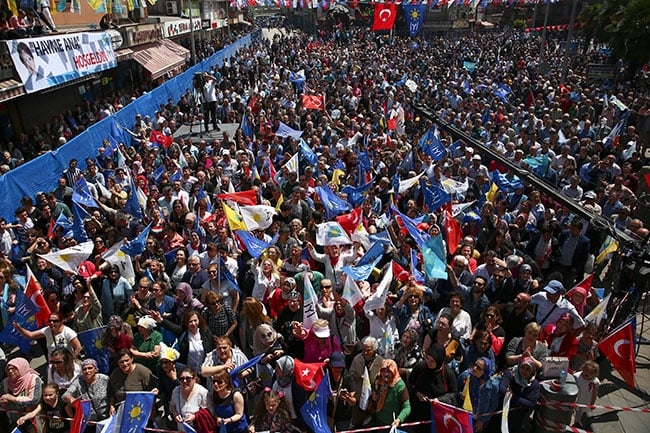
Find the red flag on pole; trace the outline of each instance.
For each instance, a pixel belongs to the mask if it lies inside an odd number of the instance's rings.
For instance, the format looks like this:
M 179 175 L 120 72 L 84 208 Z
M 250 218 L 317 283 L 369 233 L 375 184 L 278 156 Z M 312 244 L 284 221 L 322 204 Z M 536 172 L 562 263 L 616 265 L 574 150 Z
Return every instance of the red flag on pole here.
M 217 197 L 220 200 L 230 200 L 243 205 L 257 205 L 257 192 L 253 189 L 244 191 L 232 193 L 226 193 L 218 194 Z
M 323 95 L 303 95 L 302 100 L 302 104 L 304 108 L 308 109 L 319 110 L 323 110 L 325 105 L 324 103 L 324 99 Z
M 336 217 L 336 220 L 347 233 L 351 235 L 355 231 L 362 219 L 361 216 L 362 211 L 360 207 L 354 209 L 350 212 L 346 214 L 342 215 Z
M 473 421 L 472 423 L 471 413 L 460 408 L 438 402 L 433 399 L 432 404 L 433 421 L 438 432 L 471 433 L 473 433 Z
M 586 278 L 576 285 L 566 293 L 567 298 L 568 296 L 569 298 L 573 291 L 580 287 L 581 288 L 583 288 L 586 292 L 588 294 L 593 284 L 593 278 L 594 280 L 595 273 L 591 273 L 591 274 L 586 277 Z
M 387 30 L 391 30 L 394 24 L 396 18 L 397 12 L 397 4 L 374 4 L 374 18 L 372 26 L 372 31 Z
M 90 410 L 91 400 L 86 400 L 76 399 L 72 404 L 74 411 L 74 416 L 73 421 L 70 428 L 70 433 L 84 433 L 90 416 Z
M 635 357 L 633 341 L 633 322 L 635 322 L 634 316 L 633 318 L 606 337 L 598 343 L 598 349 L 608 358 L 612 365 L 619 373 L 625 382 L 631 387 L 635 386 L 634 376 L 636 371 Z
M 459 223 L 453 218 L 452 213 L 448 207 L 444 209 L 445 215 L 444 226 L 446 233 L 447 243 L 449 254 L 454 254 L 463 237 L 463 233 Z
M 296 383 L 308 391 L 313 391 L 317 388 L 324 376 L 323 368 L 325 364 L 323 363 L 304 363 L 297 359 L 294 359 L 294 375 Z
M 26 266 L 27 270 L 27 281 L 25 289 L 25 293 L 39 309 L 39 311 L 36 315 L 36 319 L 38 327 L 43 327 L 48 324 L 50 313 L 51 313 L 46 301 L 42 293 L 42 289 L 33 274 L 29 266 Z

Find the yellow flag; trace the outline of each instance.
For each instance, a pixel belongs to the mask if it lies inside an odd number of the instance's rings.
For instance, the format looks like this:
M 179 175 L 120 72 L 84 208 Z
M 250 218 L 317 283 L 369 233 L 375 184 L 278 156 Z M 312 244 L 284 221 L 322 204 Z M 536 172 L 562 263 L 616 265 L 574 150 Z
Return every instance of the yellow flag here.
M 617 241 L 610 236 L 608 236 L 603 244 L 599 253 L 595 260 L 595 264 L 599 264 L 605 260 L 609 254 L 613 253 L 617 251 L 619 246 Z
M 245 224 L 242 217 L 238 214 L 229 206 L 224 202 L 222 202 L 223 209 L 229 225 L 231 231 L 239 230 L 243 230 L 248 231 L 248 229 Z
M 338 185 L 340 184 L 340 180 L 339 180 L 341 175 L 345 175 L 345 171 L 344 171 L 340 169 L 335 169 L 332 174 L 332 176 L 331 181 Z
M 493 202 L 499 190 L 497 185 L 496 183 L 492 183 L 490 188 L 488 192 L 486 193 L 486 197 L 487 201 L 492 202 Z
M 280 207 L 284 201 L 282 193 L 279 198 L 275 207 L 276 211 L 280 212 Z
M 13 14 L 17 16 L 18 14 L 18 9 L 15 0 L 7 0 L 7 5 L 9 9 Z
M 468 411 L 473 412 L 473 409 L 470 394 L 470 379 L 472 379 L 468 376 L 465 381 L 465 383 L 464 388 L 462 393 L 463 397 L 463 409 Z

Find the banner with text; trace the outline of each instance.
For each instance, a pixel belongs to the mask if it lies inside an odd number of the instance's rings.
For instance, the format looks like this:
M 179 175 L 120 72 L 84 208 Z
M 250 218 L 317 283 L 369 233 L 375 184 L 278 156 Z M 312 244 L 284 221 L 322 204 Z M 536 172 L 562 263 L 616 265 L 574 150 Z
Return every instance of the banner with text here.
M 117 63 L 109 34 L 102 32 L 100 33 L 78 33 L 7 41 L 8 48 L 14 64 L 27 93 L 31 93 L 95 73 L 115 67 Z

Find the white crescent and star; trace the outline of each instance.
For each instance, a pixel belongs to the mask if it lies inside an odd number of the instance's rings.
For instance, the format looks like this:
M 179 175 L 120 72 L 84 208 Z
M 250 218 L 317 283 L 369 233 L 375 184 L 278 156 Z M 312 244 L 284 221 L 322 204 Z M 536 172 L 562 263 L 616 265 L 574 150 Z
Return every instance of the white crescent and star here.
M 627 345 L 631 344 L 630 340 L 625 339 L 617 341 L 614 345 L 613 348 L 613 349 L 617 356 L 621 358 L 626 358 L 626 356 L 621 355 L 621 353 L 619 351 L 620 346 Z
M 462 426 L 459 421 L 452 416 L 448 414 L 445 414 L 443 418 L 443 422 L 446 428 L 447 426 L 447 422 L 450 420 L 457 426 L 458 430 L 456 431 L 460 432 L 464 431 L 463 430 Z
M 390 19 L 392 15 L 392 11 L 389 9 L 382 9 L 379 13 L 379 17 L 380 21 L 385 22 L 386 22 Z

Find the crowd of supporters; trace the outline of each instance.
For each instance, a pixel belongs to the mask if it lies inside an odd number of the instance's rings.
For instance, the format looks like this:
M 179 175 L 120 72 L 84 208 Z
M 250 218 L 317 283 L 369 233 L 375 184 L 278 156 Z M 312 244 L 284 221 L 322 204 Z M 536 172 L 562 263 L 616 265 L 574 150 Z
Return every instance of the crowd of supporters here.
M 553 188 L 642 241 L 649 237 L 637 201 L 645 144 L 637 132 L 647 122 L 648 96 L 632 82 L 607 86 L 586 79 L 585 64 L 604 55 L 596 51 L 570 59 L 568 79 L 561 82 L 559 42 L 551 39 L 544 52 L 551 71 L 540 74 L 539 38 L 514 31 L 422 40 L 377 37 L 367 30 L 340 30 L 315 37 L 297 33 L 254 42 L 233 60 L 210 71 L 202 92 L 189 91 L 178 101 L 161 101 L 154 117 L 138 115 L 128 127 L 134 139 L 110 155 L 103 146 L 82 171 L 73 159 L 52 192 L 24 198 L 11 223 L 0 219 L 4 326 L 14 326 L 25 338 L 45 341 L 47 371 L 42 375 L 30 369 L 25 354 L 14 351 L 0 373 L 5 378 L 0 403 L 11 423 L 28 433 L 37 414 L 72 414 L 70 404 L 79 397 L 92 400 L 92 420 L 99 421 L 114 413 L 128 391 L 153 390 L 159 403 L 151 422 L 161 428 L 180 429 L 184 420 L 202 432 L 225 423 L 228 432 L 307 430 L 300 409 L 309 397 L 298 364 L 323 362 L 333 391 L 328 407 L 331 425 L 339 429 L 431 420 L 430 399 L 473 409 L 475 432 L 500 431 L 500 415 L 494 415 L 507 389 L 513 393 L 510 429 L 527 431 L 540 394 L 540 381 L 545 357 L 567 357 L 578 385 L 580 402 L 593 403 L 598 390 L 598 328 L 583 319 L 600 300 L 592 287 L 569 290 L 594 268 L 604 237 L 594 226 L 524 182 L 510 190 L 491 191 L 492 171 L 506 171 L 481 150 L 438 131 L 446 156 L 433 156 L 419 140 L 431 126 L 413 107 L 421 103 L 483 144 L 540 176 Z M 373 182 L 359 203 L 358 221 L 370 236 L 388 232 L 384 253 L 367 280 L 357 282 L 364 299 L 352 306 L 343 295 L 347 265 L 354 265 L 368 248 L 360 242 L 342 246 L 317 244 L 317 226 L 327 221 L 328 212 L 314 188 L 325 185 L 345 200 L 345 186 L 357 187 Z M 231 230 L 218 194 L 255 190 L 256 202 L 278 209 L 269 227 L 253 230 L 255 238 L 273 244 L 255 259 Z M 73 192 L 82 176 L 99 204 L 83 221 L 85 233 L 95 246 L 76 274 L 59 269 L 39 256 L 72 246 L 80 241 L 56 220 L 62 214 L 72 220 Z M 250 122 L 253 137 L 242 131 L 213 140 L 177 138 L 167 147 L 149 141 L 152 130 L 171 137 L 178 126 L 202 116 L 193 99 L 213 101 L 218 122 Z M 40 284 L 51 313 L 47 327 L 31 331 L 12 321 L 26 263 Z M 424 260 L 417 243 L 389 205 L 418 222 L 417 229 L 447 242 L 446 278 L 419 278 Z M 443 210 L 427 208 L 423 187 L 448 188 L 453 204 L 470 204 L 458 217 L 463 236 L 452 246 Z M 152 227 L 143 252 L 133 257 L 134 276 L 104 260 L 107 249 L 123 239 L 133 240 L 148 224 Z M 109 375 L 99 373 L 97 360 L 85 356 L 76 333 L 106 325 L 102 343 L 112 353 Z M 298 173 L 285 165 L 300 149 L 299 141 L 274 134 L 285 126 L 302 131 L 302 138 L 318 159 L 314 165 L 301 158 Z M 302 322 L 306 278 L 318 296 L 318 319 L 307 329 Z M 388 270 L 394 275 L 385 304 L 372 309 L 365 306 Z M 138 219 L 129 207 L 134 185 L 147 196 Z M 325 110 L 305 109 L 301 93 L 325 97 Z M 405 180 L 423 173 L 424 181 L 396 194 L 394 177 Z M 257 355 L 264 355 L 256 366 L 230 377 L 235 369 Z M 66 431 L 60 420 L 46 418 L 49 432 Z M 626 127 L 613 143 L 609 133 L 625 117 Z M 372 392 L 364 397 L 364 374 L 367 370 Z M 577 411 L 574 422 L 583 423 L 585 411 Z M 429 431 L 423 424 L 412 431 Z

